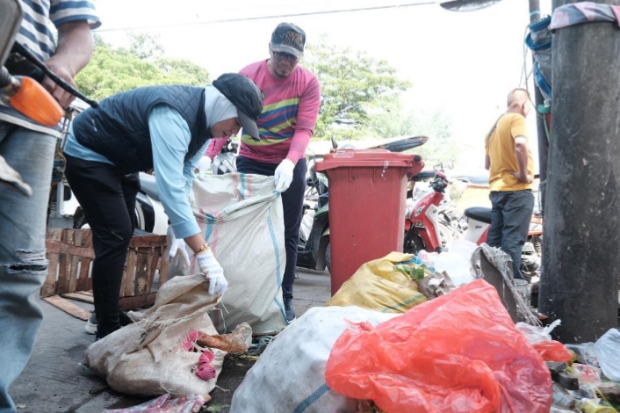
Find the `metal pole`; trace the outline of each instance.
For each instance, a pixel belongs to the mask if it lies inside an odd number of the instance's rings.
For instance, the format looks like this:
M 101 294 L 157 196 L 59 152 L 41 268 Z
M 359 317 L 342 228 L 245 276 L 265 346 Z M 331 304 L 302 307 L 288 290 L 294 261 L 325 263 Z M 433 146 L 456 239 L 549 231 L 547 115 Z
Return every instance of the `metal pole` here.
M 541 215 L 544 211 L 545 201 L 545 190 L 547 177 L 548 153 L 548 143 L 544 120 L 541 114 L 538 113 L 538 107 L 544 103 L 543 97 L 539 89 L 536 86 L 534 93 L 535 93 L 534 100 L 536 108 L 536 115 L 538 145 L 539 167 L 539 195 L 540 205 L 536 205 L 540 208 Z M 540 20 L 542 16 L 541 14 L 539 0 L 529 0 L 530 24 Z
M 618 276 L 620 269 L 620 115 L 618 109 L 618 98 L 620 91 L 620 39 L 615 23 L 594 22 L 571 26 L 555 31 L 553 48 L 553 124 L 549 146 L 549 162 L 543 244 L 543 273 L 541 283 L 539 310 L 552 320 L 561 319 L 563 324 L 556 330 L 559 340 L 568 343 L 593 342 L 618 323 Z M 574 0 L 555 0 L 554 7 L 577 2 Z M 618 5 L 618 0 L 599 0 L 598 3 Z

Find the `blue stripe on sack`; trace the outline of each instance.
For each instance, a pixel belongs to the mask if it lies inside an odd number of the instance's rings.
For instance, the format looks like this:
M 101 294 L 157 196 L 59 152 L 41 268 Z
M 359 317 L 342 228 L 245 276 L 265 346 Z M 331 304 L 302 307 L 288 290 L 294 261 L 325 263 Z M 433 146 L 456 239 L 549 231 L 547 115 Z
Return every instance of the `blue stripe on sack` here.
M 210 244 L 210 238 L 213 233 L 216 221 L 217 221 L 215 217 L 209 213 L 205 213 L 205 217 L 207 220 L 205 234 L 205 241 Z
M 313 393 L 304 400 L 294 409 L 292 413 L 301 413 L 303 412 L 320 398 L 322 395 L 331 390 L 327 384 L 323 384 Z
M 281 264 L 280 257 L 280 253 L 278 249 L 278 245 L 272 220 L 270 215 L 268 218 L 268 226 L 272 242 L 274 249 L 276 260 L 277 280 L 278 286 L 281 286 L 282 281 L 280 275 Z M 271 206 L 268 210 L 271 211 Z
M 276 277 L 278 290 L 282 289 L 281 288 L 282 282 L 280 274 L 281 272 L 281 266 L 280 253 L 278 249 L 278 245 L 270 213 L 272 208 L 270 206 L 269 211 L 268 222 L 268 226 L 272 242 L 274 249 L 276 261 Z M 274 297 L 274 301 L 280 310 L 284 319 L 287 320 L 285 310 L 282 303 L 277 300 L 277 297 Z
M 245 199 L 246 183 L 246 175 L 242 173 L 239 174 L 240 178 L 240 182 L 241 192 L 240 190 L 241 199 L 243 200 Z

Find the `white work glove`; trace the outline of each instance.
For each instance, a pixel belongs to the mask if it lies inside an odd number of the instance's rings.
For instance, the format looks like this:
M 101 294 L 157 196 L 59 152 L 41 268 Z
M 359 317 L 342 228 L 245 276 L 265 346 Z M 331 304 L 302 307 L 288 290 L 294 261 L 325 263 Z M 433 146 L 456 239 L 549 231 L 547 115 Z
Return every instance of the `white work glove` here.
M 188 254 L 185 241 L 182 239 L 176 239 L 170 226 L 168 230 L 168 235 L 171 241 L 170 247 L 168 253 L 168 260 L 170 260 L 172 264 L 182 268 L 188 267 L 190 264 L 189 254 Z
M 228 283 L 224 275 L 223 269 L 214 256 L 211 250 L 207 249 L 208 250 L 198 253 L 195 257 L 202 273 L 206 275 L 209 281 L 209 288 L 208 293 L 211 295 L 223 295 L 227 288 Z
M 277 191 L 282 192 L 286 191 L 290 186 L 292 182 L 293 178 L 293 171 L 295 167 L 294 163 L 288 159 L 284 159 L 278 166 L 275 171 L 274 177 L 274 181 Z
M 212 159 L 208 156 L 203 156 L 199 161 L 197 165 L 198 170 L 200 175 L 206 174 L 210 174 L 211 172 Z

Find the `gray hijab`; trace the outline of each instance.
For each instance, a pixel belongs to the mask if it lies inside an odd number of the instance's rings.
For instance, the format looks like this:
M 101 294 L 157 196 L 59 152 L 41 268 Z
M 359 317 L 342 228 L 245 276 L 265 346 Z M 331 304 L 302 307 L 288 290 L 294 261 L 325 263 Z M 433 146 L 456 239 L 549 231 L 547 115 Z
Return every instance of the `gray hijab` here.
M 211 85 L 207 85 L 205 88 L 205 109 L 207 121 L 207 125 L 210 129 L 215 124 L 222 121 L 238 117 L 238 113 L 236 108 L 218 89 Z

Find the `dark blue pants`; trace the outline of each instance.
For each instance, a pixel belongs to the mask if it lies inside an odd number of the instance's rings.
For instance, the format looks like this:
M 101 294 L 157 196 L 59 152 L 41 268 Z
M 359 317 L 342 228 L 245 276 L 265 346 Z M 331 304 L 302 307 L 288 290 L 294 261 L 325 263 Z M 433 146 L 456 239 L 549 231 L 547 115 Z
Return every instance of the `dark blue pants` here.
M 290 187 L 286 191 L 282 193 L 282 200 L 284 213 L 286 260 L 286 265 L 282 284 L 283 298 L 293 298 L 293 286 L 295 277 L 296 263 L 298 250 L 299 232 L 302 218 L 304 197 L 306 186 L 307 163 L 305 158 L 298 161 L 293 173 L 293 180 Z M 273 176 L 278 165 L 260 162 L 248 158 L 238 157 L 236 163 L 238 172 L 249 174 L 255 174 L 269 176 Z
M 530 190 L 517 191 L 505 192 L 494 191 L 490 193 L 490 199 L 492 203 L 492 209 L 491 213 L 492 221 L 487 238 L 487 244 L 491 246 L 500 248 L 512 258 L 513 264 L 513 272 L 514 278 L 525 279 L 520 269 L 522 250 L 528 235 L 534 204 L 534 196 Z

